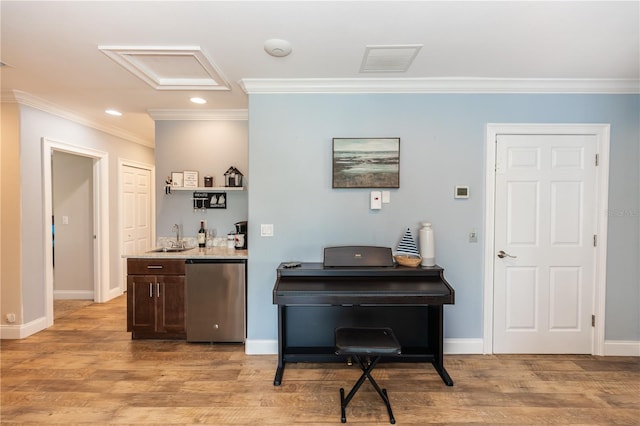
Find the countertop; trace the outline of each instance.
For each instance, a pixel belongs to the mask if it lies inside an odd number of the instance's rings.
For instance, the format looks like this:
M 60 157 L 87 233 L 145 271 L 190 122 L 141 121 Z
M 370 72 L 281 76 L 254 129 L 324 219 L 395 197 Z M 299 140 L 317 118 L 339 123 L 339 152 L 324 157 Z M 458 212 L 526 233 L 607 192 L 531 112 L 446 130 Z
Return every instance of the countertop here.
M 212 247 L 200 248 L 196 247 L 182 252 L 146 252 L 134 254 L 123 255 L 123 258 L 150 258 L 173 259 L 248 259 L 248 250 L 242 250 L 224 247 Z

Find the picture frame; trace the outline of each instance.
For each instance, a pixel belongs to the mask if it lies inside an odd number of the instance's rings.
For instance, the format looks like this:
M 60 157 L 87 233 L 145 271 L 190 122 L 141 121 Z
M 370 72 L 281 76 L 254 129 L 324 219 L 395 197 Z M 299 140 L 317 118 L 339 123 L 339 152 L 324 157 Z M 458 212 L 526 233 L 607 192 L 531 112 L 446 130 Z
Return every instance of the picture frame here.
M 390 137 L 386 138 L 332 138 L 332 188 L 399 188 L 400 144 L 400 137 Z
M 193 188 L 198 187 L 198 172 L 196 171 L 183 171 L 183 184 L 186 189 L 186 187 Z
M 171 175 L 171 186 L 174 187 L 183 187 L 183 173 L 181 172 L 172 172 Z

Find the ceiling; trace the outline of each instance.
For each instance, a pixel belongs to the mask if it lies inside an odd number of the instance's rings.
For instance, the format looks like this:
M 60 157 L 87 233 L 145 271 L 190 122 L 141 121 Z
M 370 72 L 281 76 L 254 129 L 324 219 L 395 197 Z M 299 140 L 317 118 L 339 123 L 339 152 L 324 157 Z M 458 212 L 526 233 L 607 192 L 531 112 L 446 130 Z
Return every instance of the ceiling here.
M 338 92 L 527 92 L 640 93 L 640 2 L 636 1 L 496 1 L 352 1 L 102 1 L 0 1 L 1 36 L 0 73 L 3 100 L 10 98 L 153 147 L 155 119 L 194 118 L 246 119 L 247 93 Z M 230 90 L 211 90 L 204 88 L 158 89 L 127 69 L 98 47 L 177 50 L 194 48 L 208 59 Z M 418 45 L 416 57 L 406 71 L 382 72 L 360 72 L 367 46 L 399 46 Z M 273 57 L 264 52 L 265 41 L 276 38 L 288 41 L 293 49 L 287 57 Z M 205 105 L 195 105 L 188 100 L 194 95 L 208 100 Z M 111 107 L 124 113 L 116 118 L 103 112 Z

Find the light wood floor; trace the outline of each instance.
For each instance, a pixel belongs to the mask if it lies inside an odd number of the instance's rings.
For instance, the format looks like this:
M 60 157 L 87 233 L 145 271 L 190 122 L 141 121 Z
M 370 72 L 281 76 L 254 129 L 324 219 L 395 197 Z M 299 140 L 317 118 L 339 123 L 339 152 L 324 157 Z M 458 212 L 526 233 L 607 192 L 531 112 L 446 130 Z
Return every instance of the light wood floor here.
M 339 387 L 350 388 L 359 375 L 357 368 L 339 364 L 288 364 L 281 387 L 272 386 L 277 356 L 246 356 L 240 344 L 215 345 L 168 341 L 132 341 L 126 331 L 125 296 L 105 304 L 90 304 L 57 319 L 54 326 L 24 340 L 5 340 L 1 342 L 1 424 L 230 424 L 263 425 L 274 424 L 301 425 L 340 424 Z M 510 356 L 452 355 L 445 357 L 445 364 L 456 385 L 446 387 L 429 364 L 379 364 L 373 375 L 388 390 L 398 424 L 531 424 L 540 425 L 599 424 L 640 425 L 640 358 L 577 356 Z M 365 383 L 347 409 L 347 424 L 389 424 L 385 408 L 369 384 Z

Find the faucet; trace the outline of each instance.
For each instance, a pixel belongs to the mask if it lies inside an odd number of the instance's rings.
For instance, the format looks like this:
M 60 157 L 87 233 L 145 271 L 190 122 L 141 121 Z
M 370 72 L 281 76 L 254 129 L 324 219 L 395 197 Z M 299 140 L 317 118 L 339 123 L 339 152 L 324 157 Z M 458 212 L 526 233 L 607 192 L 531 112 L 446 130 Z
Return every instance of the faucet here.
M 181 240 L 180 235 L 180 227 L 178 224 L 174 224 L 172 228 L 172 231 L 176 232 L 176 242 L 171 241 L 171 243 L 173 247 L 184 248 L 183 243 Z

